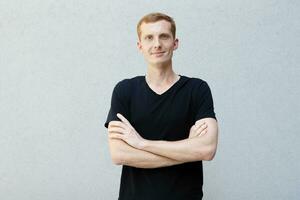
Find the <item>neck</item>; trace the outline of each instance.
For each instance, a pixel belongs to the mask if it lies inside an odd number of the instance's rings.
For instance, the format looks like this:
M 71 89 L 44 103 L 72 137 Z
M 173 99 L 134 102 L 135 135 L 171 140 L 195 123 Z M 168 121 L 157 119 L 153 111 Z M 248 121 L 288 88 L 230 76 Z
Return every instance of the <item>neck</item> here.
M 179 76 L 173 71 L 172 66 L 172 62 L 169 62 L 171 63 L 157 65 L 153 65 L 149 64 L 147 70 L 146 79 L 147 83 L 153 85 L 157 86 L 168 85 L 172 84 L 178 80 L 179 78 Z

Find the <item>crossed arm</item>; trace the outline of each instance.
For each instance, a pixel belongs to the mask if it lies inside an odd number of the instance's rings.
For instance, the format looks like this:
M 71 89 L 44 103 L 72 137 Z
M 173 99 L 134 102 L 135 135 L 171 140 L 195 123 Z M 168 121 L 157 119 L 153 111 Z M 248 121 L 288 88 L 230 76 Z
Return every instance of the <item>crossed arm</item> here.
M 201 160 L 212 160 L 216 151 L 217 145 L 218 129 L 216 120 L 212 118 L 204 118 L 197 121 L 190 129 L 189 138 L 177 141 L 159 141 L 147 140 L 141 137 L 134 129 L 126 118 L 119 114 L 117 115 L 122 121 L 111 121 L 108 128 L 109 136 L 109 142 L 111 157 L 114 163 L 120 165 L 126 165 L 141 168 L 153 168 L 169 166 L 189 162 Z
M 114 164 L 121 165 L 125 165 L 140 168 L 153 168 L 164 167 L 184 163 L 179 161 L 171 159 L 170 158 L 155 154 L 145 151 L 137 149 L 129 145 L 121 139 L 109 138 L 109 142 L 111 157 Z

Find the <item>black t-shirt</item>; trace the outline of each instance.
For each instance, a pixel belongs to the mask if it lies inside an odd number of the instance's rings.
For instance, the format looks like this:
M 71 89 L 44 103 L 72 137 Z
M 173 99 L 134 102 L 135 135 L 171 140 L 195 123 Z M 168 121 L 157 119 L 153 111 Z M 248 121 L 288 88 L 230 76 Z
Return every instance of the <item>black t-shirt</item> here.
M 148 85 L 144 76 L 139 76 L 129 79 L 125 79 L 119 82 L 115 87 L 112 94 L 111 105 L 105 125 L 106 128 L 111 120 L 119 120 L 116 114 L 120 113 L 129 120 L 131 124 L 143 138 L 151 140 L 159 140 L 174 141 L 188 138 L 190 128 L 197 120 L 208 117 L 216 119 L 214 111 L 213 101 L 210 89 L 206 82 L 197 78 L 191 78 L 181 75 L 179 80 L 170 87 L 167 91 L 160 95 L 154 92 Z M 202 161 L 197 161 L 166 167 L 147 169 L 137 168 L 123 165 L 122 171 L 119 195 L 119 200 L 164 200 L 168 199 L 177 200 L 197 200 L 202 199 L 202 186 L 203 182 Z

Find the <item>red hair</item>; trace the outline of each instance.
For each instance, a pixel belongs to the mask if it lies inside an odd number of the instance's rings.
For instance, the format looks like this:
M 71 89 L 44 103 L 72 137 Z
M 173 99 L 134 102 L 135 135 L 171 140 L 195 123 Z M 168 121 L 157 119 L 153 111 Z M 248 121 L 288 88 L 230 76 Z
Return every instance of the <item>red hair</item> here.
M 176 28 L 175 21 L 169 16 L 165 14 L 156 12 L 157 13 L 152 13 L 148 14 L 141 18 L 137 25 L 137 33 L 140 40 L 141 34 L 141 27 L 142 23 L 153 23 L 158 21 L 163 20 L 170 22 L 171 26 L 171 30 L 174 40 L 175 38 L 176 32 Z

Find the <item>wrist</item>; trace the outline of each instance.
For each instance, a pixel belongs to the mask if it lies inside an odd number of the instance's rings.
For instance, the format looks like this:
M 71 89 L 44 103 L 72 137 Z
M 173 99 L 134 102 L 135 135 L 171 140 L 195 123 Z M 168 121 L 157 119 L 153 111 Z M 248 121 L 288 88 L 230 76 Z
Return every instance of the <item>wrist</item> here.
M 142 139 L 138 145 L 138 149 L 143 150 L 145 149 L 148 143 L 148 140 L 144 139 Z

